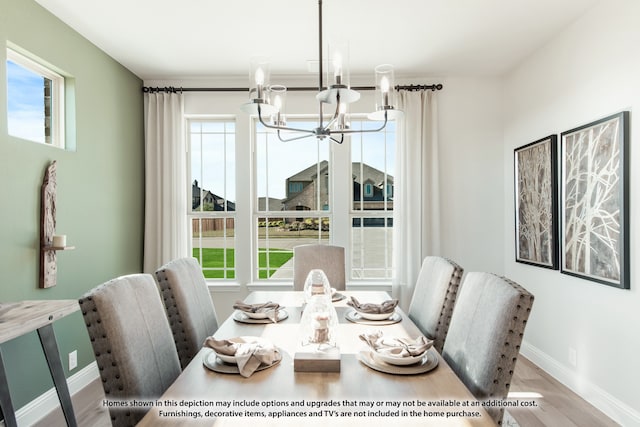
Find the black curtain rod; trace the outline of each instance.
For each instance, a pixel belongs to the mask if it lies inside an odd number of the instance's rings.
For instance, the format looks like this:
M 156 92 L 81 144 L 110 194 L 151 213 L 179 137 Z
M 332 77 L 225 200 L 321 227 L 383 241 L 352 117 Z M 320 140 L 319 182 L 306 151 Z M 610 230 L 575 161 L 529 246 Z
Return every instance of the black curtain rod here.
M 189 92 L 249 92 L 248 88 L 233 87 L 221 88 L 187 88 L 168 86 L 170 87 L 146 87 L 141 88 L 144 93 L 149 93 L 164 92 L 168 93 Z M 430 90 L 434 91 L 443 89 L 443 84 L 423 85 L 412 85 L 397 85 L 394 87 L 396 91 L 403 90 L 411 91 Z M 287 87 L 287 91 L 317 91 L 318 87 Z M 350 89 L 357 90 L 375 90 L 375 86 L 354 86 Z

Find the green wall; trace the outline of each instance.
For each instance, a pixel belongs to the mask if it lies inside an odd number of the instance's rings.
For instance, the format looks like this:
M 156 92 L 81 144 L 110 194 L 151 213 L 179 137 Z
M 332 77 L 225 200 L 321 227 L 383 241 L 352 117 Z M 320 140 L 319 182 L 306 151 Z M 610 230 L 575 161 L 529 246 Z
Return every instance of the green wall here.
M 76 299 L 86 291 L 114 276 L 142 271 L 144 203 L 144 146 L 142 81 L 32 0 L 0 0 L 0 302 L 24 300 Z M 7 135 L 6 62 L 6 41 L 13 43 L 56 66 L 72 77 L 75 88 L 75 151 L 67 151 L 11 137 Z M 11 392 L 16 408 L 21 407 L 53 386 L 35 332 L 2 345 Z M 52 160 L 57 160 L 57 232 L 68 236 L 68 243 L 77 249 L 58 253 L 58 285 L 52 288 L 39 290 L 39 246 L 40 188 L 45 169 Z M 82 316 L 78 312 L 54 324 L 65 368 L 68 353 L 78 349 L 78 365 L 73 374 L 94 360 Z

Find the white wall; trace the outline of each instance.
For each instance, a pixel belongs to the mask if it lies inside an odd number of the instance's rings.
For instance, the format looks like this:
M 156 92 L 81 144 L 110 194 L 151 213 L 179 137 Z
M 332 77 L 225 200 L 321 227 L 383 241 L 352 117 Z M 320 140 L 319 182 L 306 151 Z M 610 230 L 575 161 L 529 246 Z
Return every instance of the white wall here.
M 600 3 L 517 68 L 505 77 L 504 116 L 504 218 L 505 273 L 532 292 L 536 298 L 525 336 L 523 354 L 581 394 L 622 425 L 640 425 L 640 393 L 636 390 L 640 379 L 640 341 L 636 327 L 640 322 L 640 295 L 635 267 L 640 265 L 639 230 L 634 219 L 639 217 L 640 175 L 636 172 L 640 164 L 640 152 L 637 148 L 640 123 L 640 56 L 640 2 L 633 0 L 613 0 Z M 569 276 L 553 271 L 514 262 L 513 167 L 513 149 L 551 134 L 556 134 L 623 110 L 631 110 L 630 177 L 630 234 L 631 290 L 623 290 Z M 577 350 L 577 363 L 575 367 L 569 363 L 569 348 Z
M 501 119 L 502 83 L 498 78 L 448 78 L 443 80 L 444 89 L 438 98 L 439 114 L 441 206 L 441 243 L 442 255 L 455 260 L 467 271 L 485 271 L 503 275 L 503 258 L 504 218 L 502 209 L 504 173 L 502 166 L 502 123 Z

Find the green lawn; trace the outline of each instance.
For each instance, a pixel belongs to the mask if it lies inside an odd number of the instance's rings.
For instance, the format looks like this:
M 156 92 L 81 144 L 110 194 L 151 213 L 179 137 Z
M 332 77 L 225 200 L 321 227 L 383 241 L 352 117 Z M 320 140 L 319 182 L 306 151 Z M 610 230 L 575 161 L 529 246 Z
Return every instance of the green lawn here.
M 224 253 L 225 249 L 219 248 L 193 248 L 193 256 L 199 260 L 200 254 L 202 250 L 202 264 L 203 268 L 211 268 L 220 270 L 204 270 L 204 276 L 207 278 L 224 278 Z M 269 265 L 267 265 L 265 249 L 259 248 L 259 278 L 265 278 L 270 277 L 278 268 L 292 258 L 293 252 L 289 250 L 271 248 L 269 251 Z M 235 278 L 234 262 L 235 254 L 233 249 L 226 249 L 226 256 L 227 278 Z

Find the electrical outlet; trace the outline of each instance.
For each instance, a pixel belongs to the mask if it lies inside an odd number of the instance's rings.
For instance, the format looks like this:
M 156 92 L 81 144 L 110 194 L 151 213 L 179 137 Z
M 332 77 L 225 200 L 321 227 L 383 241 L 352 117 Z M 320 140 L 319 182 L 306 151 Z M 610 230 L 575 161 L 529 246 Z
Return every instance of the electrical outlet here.
M 69 372 L 77 367 L 77 350 L 73 350 L 75 351 L 70 352 L 68 358 L 68 362 Z
M 574 367 L 577 367 L 577 353 L 576 349 L 572 348 L 569 348 L 569 352 L 568 357 L 570 365 Z

